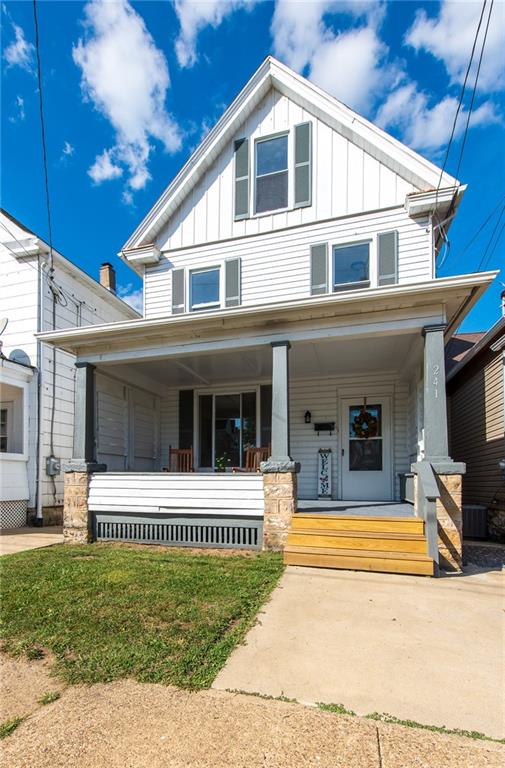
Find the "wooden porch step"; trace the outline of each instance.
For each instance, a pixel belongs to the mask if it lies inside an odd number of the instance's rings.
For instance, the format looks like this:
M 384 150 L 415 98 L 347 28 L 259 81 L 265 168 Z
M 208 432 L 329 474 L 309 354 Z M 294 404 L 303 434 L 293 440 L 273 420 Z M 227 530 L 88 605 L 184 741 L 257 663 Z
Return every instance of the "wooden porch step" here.
M 424 521 L 416 517 L 398 517 L 343 515 L 300 513 L 293 514 L 291 530 L 314 529 L 353 531 L 401 532 L 419 534 L 424 534 Z
M 358 550 L 424 554 L 426 550 L 426 540 L 423 534 L 404 532 L 389 532 L 324 529 L 320 528 L 292 529 L 288 532 L 287 544 L 309 548 L 320 547 L 328 549 L 351 550 Z
M 284 564 L 292 565 L 378 572 L 433 576 L 434 572 L 433 560 L 425 554 L 370 550 L 353 550 L 323 547 L 310 547 L 288 544 L 284 550 Z

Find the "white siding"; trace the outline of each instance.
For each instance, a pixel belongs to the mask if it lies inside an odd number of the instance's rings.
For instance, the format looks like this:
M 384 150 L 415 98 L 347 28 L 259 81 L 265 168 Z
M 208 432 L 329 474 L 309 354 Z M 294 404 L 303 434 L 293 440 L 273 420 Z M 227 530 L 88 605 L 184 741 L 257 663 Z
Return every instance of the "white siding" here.
M 272 89 L 247 119 L 234 138 L 249 137 L 252 170 L 254 139 L 283 131 L 289 131 L 291 139 L 295 124 L 311 120 L 313 127 L 313 193 L 311 206 L 277 213 L 251 217 L 247 220 L 233 221 L 233 140 L 214 162 L 157 238 L 157 244 L 162 249 L 171 250 L 217 240 L 255 234 L 338 216 L 342 216 L 394 205 L 403 205 L 406 193 L 416 191 L 413 186 L 336 132 L 326 123 L 278 92 Z M 251 212 L 253 201 L 253 183 L 251 178 Z
M 313 499 L 317 497 L 317 457 L 319 448 L 332 448 L 332 485 L 334 498 L 339 497 L 339 476 L 340 442 L 338 429 L 331 436 L 327 433 L 318 436 L 314 429 L 314 423 L 318 421 L 335 421 L 338 428 L 339 420 L 339 398 L 352 396 L 359 398 L 369 393 L 391 397 L 392 445 L 392 469 L 395 498 L 399 499 L 399 485 L 398 474 L 409 470 L 410 464 L 408 432 L 408 384 L 389 374 L 376 374 L 371 376 L 360 375 L 345 377 L 332 377 L 316 379 L 295 379 L 291 381 L 290 394 L 291 454 L 294 460 L 301 462 L 301 470 L 298 479 L 298 493 L 300 498 Z M 171 390 L 161 404 L 161 449 L 162 461 L 166 462 L 169 445 L 178 446 L 178 390 Z M 308 409 L 312 415 L 312 424 L 304 424 L 304 414 Z M 233 385 L 228 385 L 227 390 L 233 389 Z
M 16 257 L 9 249 L 22 250 L 19 242 L 27 249 L 29 241 L 34 242 L 36 237 L 0 213 L 0 318 L 7 317 L 9 322 L 2 336 L 3 352 L 8 357 L 15 349 L 22 350 L 28 357 L 33 367 L 38 365 L 36 338 L 39 302 L 39 267 L 37 257 Z M 50 439 L 53 389 L 53 366 L 56 359 L 56 375 L 53 441 L 55 455 L 62 460 L 70 459 L 72 453 L 74 393 L 74 356 L 42 344 L 42 382 L 41 465 L 45 467 L 45 459 L 50 453 Z M 55 329 L 130 319 L 135 316 L 131 309 L 112 298 L 103 288 L 87 279 L 71 265 L 55 257 L 55 281 L 64 291 L 61 303 L 57 303 L 54 324 Z M 29 403 L 29 451 L 28 476 L 30 497 L 29 506 L 35 505 L 36 453 L 38 426 L 38 412 L 37 395 L 38 377 L 34 376 L 30 386 Z M 54 482 L 43 473 L 42 496 L 43 506 L 60 506 L 63 502 L 63 475 L 56 476 Z M 43 305 L 41 311 L 42 330 L 51 330 L 53 326 L 53 301 L 44 270 L 43 275 Z M 42 256 L 41 264 L 48 258 Z
M 171 313 L 172 267 L 189 269 L 220 264 L 231 256 L 241 258 L 241 305 L 254 305 L 289 299 L 302 299 L 310 296 L 310 244 L 324 242 L 334 244 L 350 242 L 362 239 L 371 239 L 371 285 L 376 284 L 376 236 L 378 232 L 396 229 L 399 234 L 399 283 L 409 283 L 432 279 L 432 248 L 430 228 L 426 219 L 411 219 L 401 207 L 389 210 L 307 225 L 298 228 L 204 245 L 163 254 L 158 265 L 145 269 L 145 317 L 160 317 Z
M 166 473 L 145 474 L 131 473 L 98 473 L 91 476 L 89 492 L 89 509 L 94 512 L 120 512 L 157 514 L 162 513 L 189 515 L 262 517 L 264 508 L 263 479 L 260 474 L 236 475 L 231 474 L 193 473 L 188 474 Z

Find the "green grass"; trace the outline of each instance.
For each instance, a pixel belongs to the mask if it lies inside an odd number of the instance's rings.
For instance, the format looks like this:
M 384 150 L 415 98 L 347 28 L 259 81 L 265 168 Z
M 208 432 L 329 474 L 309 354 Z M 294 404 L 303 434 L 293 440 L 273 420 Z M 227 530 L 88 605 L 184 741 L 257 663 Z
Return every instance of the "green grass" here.
M 38 699 L 38 703 L 42 705 L 47 705 L 52 703 L 56 701 L 61 697 L 61 693 L 57 691 L 51 691 L 53 692 L 48 692 Z
M 319 709 L 337 714 L 352 716 L 356 716 L 355 712 L 346 708 L 344 705 L 331 703 L 325 704 L 327 703 L 318 702 L 317 705 Z
M 463 729 L 451 729 L 444 726 L 437 726 L 426 724 L 422 724 L 412 720 L 403 720 L 387 713 L 379 713 L 375 712 L 365 716 L 367 719 L 414 728 L 427 730 L 440 733 L 452 735 L 462 736 L 476 740 L 494 741 L 500 743 L 505 743 L 505 739 L 495 739 L 477 731 L 471 731 Z
M 0 576 L 3 586 L 3 599 L 0 613 L 3 647 L 6 652 L 38 657 L 48 650 L 54 656 L 56 673 L 69 683 L 93 683 L 131 677 L 143 682 L 158 682 L 190 689 L 206 688 L 210 685 L 232 650 L 242 639 L 283 571 L 281 556 L 270 553 L 221 556 L 177 551 L 95 544 L 91 546 L 58 546 L 3 557 L 0 562 Z
M 15 717 L 17 718 L 10 719 L 0 724 L 0 740 L 5 738 L 12 734 L 25 718 L 23 717 Z

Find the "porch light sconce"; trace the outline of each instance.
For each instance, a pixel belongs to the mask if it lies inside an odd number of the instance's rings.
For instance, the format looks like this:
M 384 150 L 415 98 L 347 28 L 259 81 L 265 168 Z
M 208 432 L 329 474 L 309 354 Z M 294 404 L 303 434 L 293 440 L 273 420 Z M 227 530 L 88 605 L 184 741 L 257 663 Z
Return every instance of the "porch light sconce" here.
M 304 420 L 306 424 L 310 424 L 311 422 L 311 413 L 310 411 L 306 411 L 304 415 Z

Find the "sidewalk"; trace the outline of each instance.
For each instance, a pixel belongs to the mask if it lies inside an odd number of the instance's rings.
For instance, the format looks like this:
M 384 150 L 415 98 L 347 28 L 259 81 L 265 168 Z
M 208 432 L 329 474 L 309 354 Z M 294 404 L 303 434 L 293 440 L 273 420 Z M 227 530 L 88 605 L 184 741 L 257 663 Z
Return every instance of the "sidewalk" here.
M 0 531 L 0 556 L 48 546 L 55 544 L 63 543 L 63 536 L 62 527 L 58 526 L 38 527 L 27 527 L 20 528 L 4 529 Z

